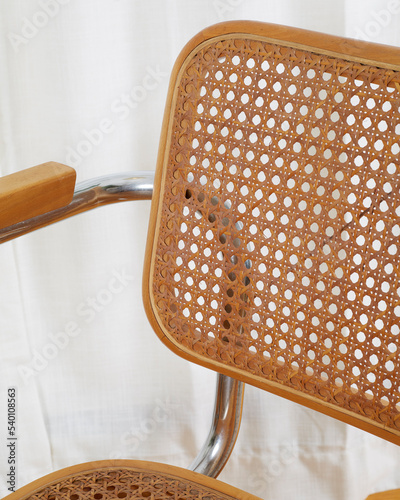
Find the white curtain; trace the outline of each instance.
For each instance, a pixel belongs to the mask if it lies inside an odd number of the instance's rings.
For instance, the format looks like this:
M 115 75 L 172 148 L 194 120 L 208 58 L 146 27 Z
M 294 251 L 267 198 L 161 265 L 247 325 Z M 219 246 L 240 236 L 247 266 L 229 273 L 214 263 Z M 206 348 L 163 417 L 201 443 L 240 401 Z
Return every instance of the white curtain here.
M 213 406 L 215 374 L 178 358 L 161 344 L 148 325 L 141 302 L 141 276 L 150 203 L 134 202 L 102 208 L 1 245 L 0 257 L 0 497 L 8 493 L 10 447 L 7 440 L 7 389 L 16 387 L 17 439 L 17 487 L 54 470 L 85 461 L 122 457 L 159 461 L 186 467 L 192 462 L 207 434 Z M 271 22 L 400 46 L 400 0 L 1 0 L 0 7 L 0 174 L 5 175 L 52 159 L 76 168 L 79 181 L 109 173 L 154 169 L 169 75 L 174 61 L 183 45 L 202 28 L 227 19 L 249 19 Z M 396 446 L 247 385 L 242 427 L 235 449 L 220 479 L 264 498 L 363 499 L 371 492 L 400 487 L 400 454 Z

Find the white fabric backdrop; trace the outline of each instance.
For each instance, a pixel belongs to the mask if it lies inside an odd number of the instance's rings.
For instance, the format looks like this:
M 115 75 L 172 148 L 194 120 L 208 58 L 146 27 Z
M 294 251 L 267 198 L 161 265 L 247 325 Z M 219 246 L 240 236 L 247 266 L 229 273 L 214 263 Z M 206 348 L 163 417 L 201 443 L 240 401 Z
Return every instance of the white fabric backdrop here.
M 0 497 L 7 495 L 7 388 L 17 387 L 18 441 L 17 483 L 18 487 L 53 470 L 80 462 L 116 457 L 150 459 L 187 467 L 200 448 L 207 433 L 213 402 L 215 374 L 177 358 L 158 341 L 147 323 L 141 301 L 141 276 L 149 203 L 140 202 L 99 209 L 0 246 Z M 146 0 L 1 0 L 0 13 L 0 175 L 52 160 L 68 164 L 77 169 L 78 181 L 113 172 L 154 169 L 169 74 L 179 50 L 198 30 L 225 19 L 256 19 L 400 46 L 400 0 Z M 377 490 L 400 487 L 398 469 L 400 454 L 395 446 L 276 397 L 247 386 L 243 424 L 237 446 L 220 479 L 265 498 L 360 499 Z

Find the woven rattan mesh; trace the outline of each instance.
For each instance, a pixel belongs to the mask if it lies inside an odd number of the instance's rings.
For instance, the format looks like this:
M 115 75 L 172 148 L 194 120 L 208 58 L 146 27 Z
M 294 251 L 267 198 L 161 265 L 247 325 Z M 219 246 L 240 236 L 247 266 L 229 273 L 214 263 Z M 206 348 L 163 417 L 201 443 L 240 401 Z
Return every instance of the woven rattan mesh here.
M 166 160 L 153 268 L 152 301 L 167 336 L 187 350 L 250 375 L 277 383 L 395 430 L 400 430 L 399 357 L 398 345 L 400 308 L 399 260 L 400 208 L 399 180 L 400 97 L 399 76 L 395 72 L 241 36 L 205 43 L 186 65 L 179 82 Z
M 97 500 L 135 499 L 164 500 L 231 500 L 235 497 L 217 492 L 212 489 L 188 480 L 183 480 L 167 474 L 132 469 L 100 469 L 95 471 L 78 474 L 54 482 L 23 498 L 27 500 L 82 500 L 86 499 Z

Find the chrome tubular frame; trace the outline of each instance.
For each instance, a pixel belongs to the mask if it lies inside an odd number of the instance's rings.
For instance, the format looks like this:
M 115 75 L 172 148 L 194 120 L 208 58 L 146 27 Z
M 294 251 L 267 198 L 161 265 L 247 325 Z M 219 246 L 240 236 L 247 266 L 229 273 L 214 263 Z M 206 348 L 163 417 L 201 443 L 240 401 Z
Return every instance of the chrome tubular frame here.
M 53 223 L 92 209 L 109 204 L 125 201 L 136 200 L 150 200 L 152 196 L 154 180 L 154 172 L 137 172 L 133 173 L 113 174 L 78 183 L 75 188 L 73 199 L 69 205 L 2 229 L 0 229 L 0 243 L 4 242 Z
M 0 229 L 0 243 L 7 241 L 37 229 L 100 206 L 124 201 L 137 200 L 150 200 L 153 192 L 154 178 L 154 172 L 147 172 L 141 171 L 136 173 L 113 174 L 81 182 L 76 185 L 72 201 L 69 205 L 8 227 Z M 190 466 L 191 470 L 216 478 L 223 468 L 233 449 L 239 430 L 242 411 L 244 384 L 225 375 L 218 374 L 216 397 L 212 425 L 206 441 L 197 457 Z
M 244 383 L 221 374 L 218 374 L 216 395 L 212 426 L 208 436 L 200 452 L 188 469 L 201 473 L 210 477 L 217 477 L 225 465 L 234 447 L 239 431 L 242 411 L 244 391 Z

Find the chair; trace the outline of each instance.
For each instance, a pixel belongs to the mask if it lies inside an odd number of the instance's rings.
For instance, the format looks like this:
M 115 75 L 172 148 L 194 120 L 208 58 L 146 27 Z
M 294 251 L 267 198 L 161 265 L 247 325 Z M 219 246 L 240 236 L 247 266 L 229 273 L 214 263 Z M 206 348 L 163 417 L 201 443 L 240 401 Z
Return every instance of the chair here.
M 162 131 L 147 247 L 143 287 L 144 301 L 149 320 L 160 339 L 178 355 L 220 373 L 219 394 L 210 438 L 189 472 L 168 466 L 132 461 L 109 461 L 84 464 L 53 473 L 10 495 L 6 499 L 157 498 L 256 498 L 199 473 L 216 477 L 229 455 L 238 431 L 241 407 L 242 382 L 252 384 L 400 445 L 399 347 L 400 315 L 399 235 L 400 231 L 399 157 L 400 153 L 400 49 L 255 22 L 230 22 L 207 28 L 187 44 L 173 69 Z M 147 174 L 105 178 L 78 185 L 73 196 L 74 173 L 67 167 L 49 164 L 33 182 L 29 173 L 14 183 L 8 177 L 1 181 L 3 206 L 12 195 L 18 208 L 24 183 L 32 182 L 48 201 L 53 188 L 65 193 L 67 200 L 34 213 L 25 205 L 14 220 L 8 208 L 0 235 L 2 241 L 85 210 L 116 201 L 151 198 L 152 178 Z M 370 496 L 375 500 L 400 498 L 400 490 Z M 226 437 L 213 449 L 218 430 Z M 47 190 L 40 190 L 44 176 Z M 216 467 L 212 459 L 217 447 Z M 45 206 L 41 200 L 33 206 Z

